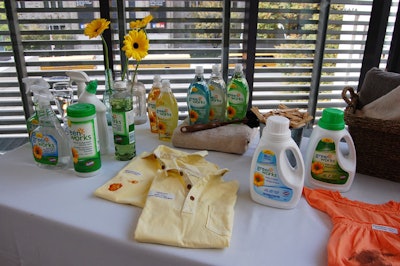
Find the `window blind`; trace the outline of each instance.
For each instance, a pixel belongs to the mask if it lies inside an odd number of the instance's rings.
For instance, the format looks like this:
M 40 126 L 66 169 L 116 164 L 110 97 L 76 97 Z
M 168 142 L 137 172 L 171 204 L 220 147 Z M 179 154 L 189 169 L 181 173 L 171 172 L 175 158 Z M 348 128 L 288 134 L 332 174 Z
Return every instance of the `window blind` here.
M 154 75 L 159 74 L 164 79 L 170 79 L 172 89 L 178 101 L 181 120 L 187 115 L 186 91 L 194 76 L 194 68 L 201 64 L 205 70 L 205 78 L 209 78 L 213 64 L 221 64 L 227 82 L 237 62 L 246 65 L 247 47 L 254 47 L 254 68 L 245 68 L 246 73 L 254 77 L 252 104 L 265 112 L 283 103 L 290 107 L 309 108 L 311 98 L 317 94 L 317 102 L 313 103 L 317 118 L 325 107 L 342 107 L 346 106 L 340 95 L 344 85 L 357 86 L 373 0 L 354 1 L 346 0 L 318 1 L 314 0 L 292 1 L 259 1 L 258 9 L 257 20 L 255 45 L 247 37 L 249 26 L 247 1 L 173 1 L 167 0 L 149 1 L 17 1 L 7 20 L 5 5 L 0 3 L 0 137 L 26 137 L 25 116 L 20 91 L 18 66 L 25 70 L 27 76 L 46 78 L 51 83 L 66 80 L 65 70 L 84 70 L 91 78 L 99 80 L 98 95 L 101 99 L 104 89 L 104 60 L 101 38 L 90 39 L 82 33 L 86 24 L 108 11 L 111 22 L 112 67 L 115 75 L 119 75 L 124 55 L 121 51 L 123 37 L 129 29 L 129 22 L 151 14 L 154 18 L 147 29 L 150 42 L 149 53 L 139 67 L 138 78 L 149 92 Z M 393 0 L 380 67 L 385 68 L 398 2 Z M 8 27 L 10 18 L 18 23 L 22 47 L 13 46 Z M 327 16 L 326 36 L 322 36 L 320 29 L 324 16 Z M 19 60 L 15 53 L 22 50 L 23 60 Z

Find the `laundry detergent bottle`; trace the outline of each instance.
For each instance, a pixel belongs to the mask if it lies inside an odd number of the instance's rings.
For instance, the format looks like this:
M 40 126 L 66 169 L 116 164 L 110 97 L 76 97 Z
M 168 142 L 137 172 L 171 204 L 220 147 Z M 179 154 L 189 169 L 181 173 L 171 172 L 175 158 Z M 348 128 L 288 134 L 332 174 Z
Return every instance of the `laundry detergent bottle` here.
M 253 200 L 261 204 L 273 207 L 285 209 L 291 209 L 295 207 L 300 200 L 304 184 L 305 172 L 304 161 L 297 144 L 291 137 L 291 133 L 289 127 L 289 121 L 286 117 L 280 116 L 270 116 L 267 120 L 262 136 L 253 156 L 250 171 L 250 193 Z M 289 160 L 289 155 L 293 155 L 294 160 L 292 164 Z
M 341 110 L 333 108 L 328 108 L 323 110 L 322 116 L 317 125 L 311 134 L 305 157 L 306 175 L 306 185 L 315 188 L 320 188 L 340 191 L 345 192 L 349 190 L 353 181 L 356 169 L 356 153 L 354 144 L 349 132 L 345 129 L 344 112 Z M 347 144 L 347 151 L 344 149 Z
M 189 115 L 189 121 L 190 125 L 199 124 L 205 124 L 209 122 L 209 117 L 211 105 L 211 97 L 208 85 L 204 79 L 204 70 L 202 66 L 197 66 L 195 70 L 195 77 L 188 89 L 187 96 L 187 103 Z

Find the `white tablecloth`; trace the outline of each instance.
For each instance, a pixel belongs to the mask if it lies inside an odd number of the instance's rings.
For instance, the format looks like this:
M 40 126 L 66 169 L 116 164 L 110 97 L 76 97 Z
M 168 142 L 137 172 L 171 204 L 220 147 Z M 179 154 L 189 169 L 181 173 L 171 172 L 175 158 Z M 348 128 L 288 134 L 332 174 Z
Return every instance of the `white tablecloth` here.
M 308 265 L 326 265 L 327 257 L 326 247 L 332 224 L 328 215 L 312 208 L 302 197 L 296 208 L 291 210 L 276 209 L 255 203 L 251 200 L 249 192 L 249 174 L 252 155 L 259 140 L 255 137 L 248 150 L 243 156 L 216 152 L 209 152 L 207 159 L 230 171 L 224 178 L 239 180 L 240 184 L 235 211 L 233 234 L 230 247 L 223 249 L 188 249 L 152 244 L 138 243 L 133 238 L 133 233 L 142 209 L 133 206 L 118 204 L 93 196 L 93 191 L 111 178 L 127 163 L 115 160 L 112 154 L 102 157 L 103 166 L 101 174 L 88 178 L 82 178 L 75 175 L 72 169 L 53 171 L 39 168 L 34 164 L 29 144 L 25 145 L 0 157 L 0 265 L 38 265 L 42 266 L 83 265 L 175 265 Z M 400 201 L 400 184 L 368 176 L 357 174 L 351 190 L 343 194 L 347 198 L 378 204 L 391 200 Z M 137 153 L 151 151 L 160 144 L 172 146 L 169 142 L 160 142 L 156 134 L 151 134 L 147 124 L 136 127 Z

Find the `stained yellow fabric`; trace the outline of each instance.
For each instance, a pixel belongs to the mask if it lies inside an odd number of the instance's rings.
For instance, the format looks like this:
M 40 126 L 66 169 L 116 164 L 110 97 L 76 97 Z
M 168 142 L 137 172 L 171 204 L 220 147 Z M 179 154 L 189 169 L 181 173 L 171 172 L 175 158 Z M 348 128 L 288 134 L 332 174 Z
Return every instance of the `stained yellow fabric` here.
M 225 182 L 222 177 L 228 170 L 218 168 L 218 166 L 207 161 L 203 157 L 196 155 L 189 155 L 177 158 L 175 162 L 178 169 L 171 169 L 167 171 L 159 170 L 151 185 L 148 196 L 137 225 L 134 236 L 137 241 L 193 248 L 223 248 L 229 246 L 233 226 L 234 206 L 237 198 L 238 182 L 234 181 Z
M 175 159 L 191 154 L 171 148 L 160 144 L 152 153 L 145 152 L 131 160 L 117 175 L 95 190 L 94 195 L 114 202 L 135 205 L 133 206 L 143 207 L 146 200 L 149 188 L 158 170 L 165 169 L 176 169 L 177 167 Z M 207 155 L 207 151 L 200 151 L 193 154 L 202 157 Z

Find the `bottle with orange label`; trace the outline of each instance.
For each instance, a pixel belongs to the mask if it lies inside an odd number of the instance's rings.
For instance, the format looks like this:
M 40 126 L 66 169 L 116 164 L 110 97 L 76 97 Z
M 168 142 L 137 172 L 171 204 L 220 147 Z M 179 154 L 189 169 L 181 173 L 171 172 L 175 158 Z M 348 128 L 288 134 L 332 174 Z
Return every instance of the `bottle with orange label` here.
M 159 96 L 156 101 L 156 112 L 158 128 L 159 139 L 165 141 L 170 141 L 172 137 L 174 131 L 178 124 L 178 105 L 175 97 L 171 90 L 169 80 L 163 80 L 162 83 L 161 92 Z
M 150 129 L 152 133 L 158 133 L 157 121 L 156 112 L 156 101 L 160 94 L 161 88 L 161 78 L 159 75 L 155 75 L 153 79 L 153 84 L 151 89 L 148 95 L 147 104 L 148 117 L 150 122 Z

